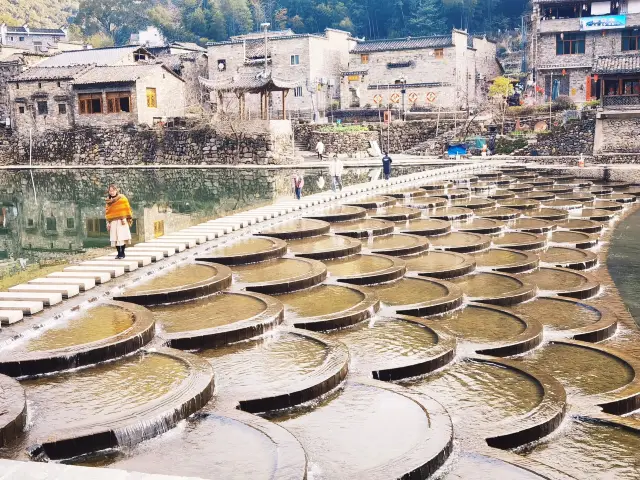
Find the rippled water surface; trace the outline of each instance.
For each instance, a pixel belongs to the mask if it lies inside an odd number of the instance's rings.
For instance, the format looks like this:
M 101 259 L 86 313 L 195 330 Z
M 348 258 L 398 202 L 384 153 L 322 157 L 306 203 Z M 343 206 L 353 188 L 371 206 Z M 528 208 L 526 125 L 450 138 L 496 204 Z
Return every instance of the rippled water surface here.
M 382 303 L 393 306 L 410 305 L 432 301 L 446 296 L 450 292 L 447 288 L 437 283 L 427 280 L 411 278 L 403 278 L 397 281 L 369 287 L 376 292 Z
M 285 306 L 287 320 L 298 318 L 307 318 L 333 314 L 347 310 L 355 306 L 364 300 L 364 295 L 353 289 L 335 285 L 321 285 L 311 289 L 307 289 L 292 293 L 276 296 Z
M 522 287 L 522 284 L 517 280 L 507 276 L 498 275 L 483 273 L 476 274 L 462 277 L 452 280 L 456 284 L 461 287 L 465 294 L 471 297 L 477 298 L 502 295 L 507 294 Z
M 560 299 L 546 298 L 538 298 L 533 301 L 524 303 L 513 307 L 514 312 L 537 320 L 545 326 L 552 329 L 563 330 L 572 329 L 589 326 L 598 321 L 601 317 L 600 313 L 596 310 L 584 305 L 570 301 L 565 301 Z
M 312 267 L 306 262 L 301 260 L 285 258 L 287 259 L 279 259 L 253 264 L 238 266 L 233 266 L 234 280 L 240 283 L 257 283 L 277 281 L 302 276 L 310 272 Z
M 342 277 L 367 274 L 384 270 L 393 266 L 393 262 L 389 259 L 384 257 L 373 255 L 355 255 L 347 258 L 325 261 L 328 271 L 331 276 Z
M 244 239 L 225 245 L 219 246 L 207 252 L 207 255 L 216 257 L 240 255 L 260 252 L 272 249 L 274 245 L 274 242 L 268 239 L 251 237 L 251 238 Z
M 124 293 L 128 294 L 139 293 L 154 290 L 161 290 L 173 288 L 178 288 L 207 280 L 216 275 L 217 271 L 214 267 L 194 264 L 181 266 L 159 274 L 148 281 L 127 289 Z
M 434 321 L 443 326 L 456 335 L 465 340 L 479 342 L 497 342 L 507 340 L 516 336 L 525 331 L 526 325 L 516 317 L 500 311 L 486 308 L 469 306 L 461 310 L 438 317 L 434 317 Z

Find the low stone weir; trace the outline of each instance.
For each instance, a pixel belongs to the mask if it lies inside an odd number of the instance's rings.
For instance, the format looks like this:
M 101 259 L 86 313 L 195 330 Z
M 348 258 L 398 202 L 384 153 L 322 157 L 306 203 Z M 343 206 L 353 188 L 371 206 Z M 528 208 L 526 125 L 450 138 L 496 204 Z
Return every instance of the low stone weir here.
M 344 257 L 359 253 L 362 249 L 362 243 L 356 239 L 340 235 L 335 235 L 325 234 L 325 235 L 295 240 L 289 240 L 287 243 L 288 251 L 292 254 L 298 257 L 308 258 L 318 260 L 326 260 Z
M 27 422 L 27 407 L 26 396 L 24 390 L 18 382 L 4 375 L 0 375 L 0 413 L 0 444 L 0 448 L 6 447 L 22 434 Z
M 456 284 L 460 287 L 468 298 L 472 301 L 505 306 L 514 305 L 529 300 L 535 296 L 536 292 L 536 287 L 527 281 L 509 274 L 490 272 L 479 272 L 468 276 L 452 280 Z
M 424 276 L 437 278 L 448 279 L 463 276 L 476 270 L 476 261 L 472 256 L 459 253 L 444 251 L 428 251 L 416 256 L 404 257 L 409 272 Z
M 340 282 L 349 283 L 357 285 L 370 285 L 392 281 L 402 277 L 406 271 L 405 261 L 391 256 L 375 254 L 358 254 L 353 256 L 342 259 L 331 260 L 325 262 L 330 278 Z
M 208 256 L 196 259 L 199 261 L 207 261 L 230 266 L 247 264 L 260 262 L 277 258 L 284 256 L 287 252 L 287 242 L 276 238 L 260 237 L 254 237 L 233 242 L 229 245 L 225 245 L 219 246 L 208 252 Z
M 475 259 L 478 269 L 500 272 L 511 273 L 519 273 L 532 270 L 538 267 L 539 261 L 537 256 L 528 252 L 509 249 L 497 248 L 493 248 L 483 252 L 479 252 L 472 255 Z
M 248 291 L 266 294 L 273 294 L 286 293 L 311 287 L 320 284 L 327 277 L 327 269 L 323 263 L 316 260 L 301 258 L 282 258 L 259 263 L 234 267 L 233 272 L 238 286 L 243 287 Z
M 562 268 L 543 267 L 533 272 L 519 275 L 524 279 L 536 285 L 538 289 L 546 294 L 553 293 L 562 296 L 571 297 L 581 299 L 587 299 L 597 294 L 600 290 L 600 283 L 593 279 L 589 274 L 568 269 Z
M 286 221 L 276 226 L 264 229 L 260 233 L 261 235 L 287 240 L 306 238 L 328 233 L 330 229 L 330 224 L 324 221 L 307 218 Z

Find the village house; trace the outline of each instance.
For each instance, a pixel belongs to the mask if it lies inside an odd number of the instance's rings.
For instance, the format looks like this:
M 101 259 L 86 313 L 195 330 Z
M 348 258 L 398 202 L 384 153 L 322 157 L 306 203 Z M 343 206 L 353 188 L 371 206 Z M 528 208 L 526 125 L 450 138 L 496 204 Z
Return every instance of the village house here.
M 118 47 L 63 53 L 46 59 L 9 80 L 9 96 L 14 129 L 23 134 L 32 129 L 37 131 L 51 128 L 62 129 L 74 126 L 102 126 L 136 124 L 150 125 L 176 117 L 184 117 L 184 81 L 170 69 L 160 63 L 146 49 L 139 47 Z
M 36 51 L 46 52 L 51 48 L 56 49 L 58 42 L 67 40 L 67 33 L 66 29 L 62 28 L 55 29 L 30 27 L 26 24 L 22 26 L 9 26 L 4 23 L 0 24 L 0 45 L 4 46 Z
M 230 91 L 233 85 L 238 85 L 239 90 L 248 94 L 243 101 L 248 118 L 260 117 L 261 100 L 265 99 L 270 118 L 280 118 L 283 104 L 288 118 L 301 116 L 312 117 L 326 116 L 337 103 L 340 97 L 341 70 L 347 66 L 349 47 L 356 44 L 348 32 L 327 28 L 324 34 L 296 34 L 290 30 L 267 32 L 265 42 L 265 32 L 232 37 L 229 41 L 208 43 L 209 73 L 208 86 L 214 91 L 219 85 L 226 91 L 222 97 L 212 95 L 212 101 L 218 110 L 225 109 L 234 112 L 238 107 L 238 97 Z M 276 90 L 267 92 L 263 95 L 256 94 L 250 87 L 266 84 L 272 79 Z M 218 105 L 222 99 L 223 105 Z
M 533 16 L 532 53 L 534 77 L 538 87 L 544 89 L 544 99 L 566 96 L 578 103 L 594 100 L 602 100 L 605 107 L 615 107 L 631 105 L 640 106 L 640 0 L 593 1 L 543 0 L 534 0 Z
M 417 108 L 427 109 L 466 110 L 476 106 L 486 99 L 487 84 L 501 72 L 496 57 L 496 44 L 483 37 L 474 37 L 463 31 L 453 30 L 451 34 L 432 36 L 360 41 L 350 50 L 348 67 L 342 72 L 341 103 L 343 108 L 386 108 L 390 105 L 401 108 L 404 100 L 405 111 Z

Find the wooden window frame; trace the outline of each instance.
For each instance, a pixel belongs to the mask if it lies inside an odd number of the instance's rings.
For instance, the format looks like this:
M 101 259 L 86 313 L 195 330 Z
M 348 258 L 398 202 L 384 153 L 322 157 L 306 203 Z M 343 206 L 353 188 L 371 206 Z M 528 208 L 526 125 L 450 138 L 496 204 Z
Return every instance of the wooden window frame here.
M 146 90 L 146 95 L 147 107 L 150 108 L 157 108 L 157 89 L 153 87 L 147 87 Z
M 42 100 L 36 102 L 36 107 L 38 115 L 47 115 L 49 114 L 48 109 L 48 102 L 44 100 Z M 40 107 L 44 105 L 44 109 Z
M 121 91 L 117 92 L 106 92 L 107 106 L 106 114 L 131 113 L 132 109 L 131 92 L 129 91 Z M 127 99 L 129 106 L 129 110 L 123 110 L 121 100 Z
M 360 55 L 361 59 L 361 64 L 368 64 L 369 62 L 369 54 L 362 54 Z
M 442 48 L 437 48 L 439 49 L 434 49 L 434 57 L 437 59 L 443 59 L 444 57 L 444 49 Z
M 102 94 L 100 93 L 91 93 L 89 94 L 78 94 L 78 113 L 82 115 L 100 114 L 104 113 L 104 108 Z M 99 100 L 100 110 L 98 111 L 94 111 L 93 106 L 93 100 Z
M 585 54 L 586 36 L 584 33 L 565 33 L 556 35 L 556 56 L 569 55 L 576 55 Z M 564 34 L 564 38 L 560 37 Z
M 67 113 L 67 108 L 66 110 L 67 105 L 64 103 L 59 103 L 58 106 L 58 114 L 63 115 Z
M 621 34 L 621 52 L 629 52 L 640 51 L 640 29 L 624 29 Z M 625 40 L 627 40 L 627 48 L 625 48 Z M 635 47 L 631 45 L 635 45 Z

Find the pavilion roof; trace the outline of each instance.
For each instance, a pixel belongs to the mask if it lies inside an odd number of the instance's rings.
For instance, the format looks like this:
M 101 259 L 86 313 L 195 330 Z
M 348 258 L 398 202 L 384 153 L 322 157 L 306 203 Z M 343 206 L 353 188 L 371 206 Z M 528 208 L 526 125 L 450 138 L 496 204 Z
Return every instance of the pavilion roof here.
M 199 80 L 201 85 L 212 90 L 227 92 L 235 92 L 258 93 L 262 91 L 279 91 L 292 89 L 303 85 L 304 80 L 287 80 L 269 75 L 265 77 L 259 74 L 257 75 L 242 75 L 216 81 L 200 77 Z

